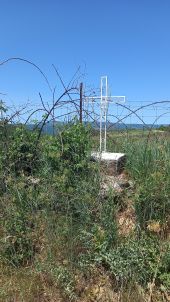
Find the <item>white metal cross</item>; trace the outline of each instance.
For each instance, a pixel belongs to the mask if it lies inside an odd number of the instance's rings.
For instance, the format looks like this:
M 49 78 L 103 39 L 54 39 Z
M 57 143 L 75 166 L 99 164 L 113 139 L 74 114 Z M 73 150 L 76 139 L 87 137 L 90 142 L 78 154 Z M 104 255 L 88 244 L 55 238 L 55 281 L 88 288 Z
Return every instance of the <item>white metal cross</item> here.
M 100 88 L 100 96 L 95 96 L 87 97 L 85 100 L 88 102 L 92 102 L 99 99 L 100 101 L 100 152 L 106 152 L 107 146 L 107 121 L 108 109 L 108 105 L 110 102 L 113 103 L 125 102 L 125 96 L 109 96 L 108 93 L 109 93 L 108 88 L 108 80 L 107 76 L 103 76 L 101 77 Z

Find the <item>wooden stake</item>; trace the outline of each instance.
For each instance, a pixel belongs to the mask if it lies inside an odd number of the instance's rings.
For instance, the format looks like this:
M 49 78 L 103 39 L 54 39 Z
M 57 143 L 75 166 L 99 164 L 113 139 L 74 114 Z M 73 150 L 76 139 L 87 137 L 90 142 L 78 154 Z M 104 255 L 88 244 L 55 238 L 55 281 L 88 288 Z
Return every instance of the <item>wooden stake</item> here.
M 80 115 L 79 120 L 81 124 L 82 122 L 82 117 L 83 103 L 83 83 L 80 83 Z

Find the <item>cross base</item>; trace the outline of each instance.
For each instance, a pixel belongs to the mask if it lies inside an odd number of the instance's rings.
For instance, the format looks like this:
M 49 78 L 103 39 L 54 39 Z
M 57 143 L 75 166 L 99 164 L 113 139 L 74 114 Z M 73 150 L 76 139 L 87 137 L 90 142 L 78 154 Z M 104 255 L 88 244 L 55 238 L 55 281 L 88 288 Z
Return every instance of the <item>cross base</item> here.
M 120 174 L 123 170 L 125 165 L 126 157 L 127 156 L 123 153 L 102 152 L 92 152 L 91 155 L 92 160 L 97 161 L 99 162 L 101 167 L 103 171 L 106 175 L 116 175 Z

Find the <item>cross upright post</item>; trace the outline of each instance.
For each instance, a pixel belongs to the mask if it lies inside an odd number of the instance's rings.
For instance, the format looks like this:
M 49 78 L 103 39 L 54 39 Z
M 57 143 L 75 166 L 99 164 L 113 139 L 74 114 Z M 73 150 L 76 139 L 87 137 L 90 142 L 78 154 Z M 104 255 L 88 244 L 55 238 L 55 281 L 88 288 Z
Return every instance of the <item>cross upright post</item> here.
M 108 81 L 107 76 L 102 76 L 101 79 L 101 92 L 100 109 L 100 152 L 106 152 L 107 133 L 107 121 L 108 103 Z M 103 134 L 103 122 L 104 124 L 104 137 Z
M 86 99 L 87 102 L 94 102 L 94 100 L 100 100 L 100 153 L 108 151 L 107 150 L 107 123 L 108 109 L 108 105 L 111 101 L 111 103 L 115 102 L 125 102 L 125 96 L 109 96 L 108 93 L 108 80 L 107 76 L 103 76 L 101 77 L 100 86 L 100 96 L 88 97 Z

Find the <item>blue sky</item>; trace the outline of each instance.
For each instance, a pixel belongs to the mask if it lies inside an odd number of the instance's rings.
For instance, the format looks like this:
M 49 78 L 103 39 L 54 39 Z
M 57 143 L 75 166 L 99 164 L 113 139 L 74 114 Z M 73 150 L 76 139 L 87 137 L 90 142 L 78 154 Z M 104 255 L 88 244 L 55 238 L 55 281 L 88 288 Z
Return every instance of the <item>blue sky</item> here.
M 51 64 L 55 64 L 67 83 L 79 65 L 85 74 L 84 82 L 92 87 L 98 87 L 101 75 L 108 75 L 112 94 L 125 95 L 129 101 L 144 100 L 153 101 L 170 99 L 170 0 L 107 0 L 103 1 L 91 0 L 82 1 L 74 0 L 7 0 L 0 0 L 0 35 L 1 39 L 0 50 L 0 62 L 10 57 L 21 57 L 33 61 L 46 73 L 53 86 L 57 85 L 57 89 L 60 94 L 61 88 Z M 30 99 L 35 103 L 38 99 L 38 91 L 48 100 L 48 89 L 41 75 L 29 65 L 19 62 L 12 62 L 0 67 L 0 92 L 7 94 L 4 98 L 17 104 Z

